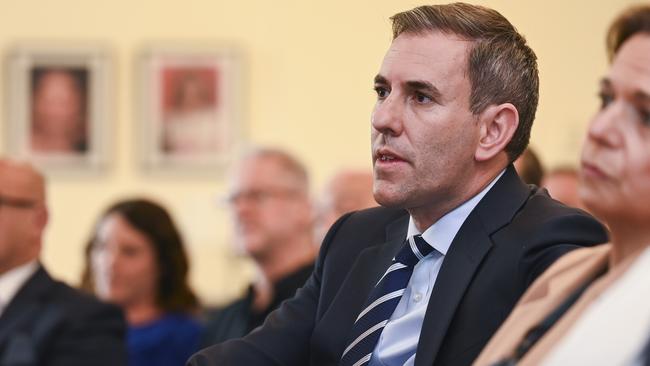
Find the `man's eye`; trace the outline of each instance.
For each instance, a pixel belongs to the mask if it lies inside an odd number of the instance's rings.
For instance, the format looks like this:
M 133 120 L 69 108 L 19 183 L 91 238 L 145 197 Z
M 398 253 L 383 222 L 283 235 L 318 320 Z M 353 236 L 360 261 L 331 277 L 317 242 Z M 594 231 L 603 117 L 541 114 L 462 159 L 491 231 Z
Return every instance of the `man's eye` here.
M 606 108 L 614 99 L 612 95 L 607 93 L 602 92 L 598 95 L 601 102 L 601 110 Z
M 378 86 L 377 85 L 374 89 L 379 99 L 383 99 L 387 97 L 389 93 L 387 89 L 384 87 Z
M 639 109 L 638 113 L 640 117 L 641 121 L 642 124 L 648 127 L 650 127 L 650 110 L 644 109 Z
M 415 93 L 415 95 L 414 97 L 416 102 L 422 104 L 430 103 L 432 100 L 432 98 L 425 94 L 421 93 Z

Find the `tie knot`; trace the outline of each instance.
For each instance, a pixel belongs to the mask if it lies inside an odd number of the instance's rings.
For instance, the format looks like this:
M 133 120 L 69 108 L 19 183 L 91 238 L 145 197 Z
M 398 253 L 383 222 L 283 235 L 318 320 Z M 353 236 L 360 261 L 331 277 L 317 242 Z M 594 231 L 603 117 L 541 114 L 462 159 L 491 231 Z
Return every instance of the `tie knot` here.
M 421 235 L 415 235 L 407 238 L 404 245 L 400 251 L 396 256 L 394 260 L 395 261 L 411 267 L 415 266 L 421 259 L 425 257 L 433 251 L 433 247 L 426 242 Z

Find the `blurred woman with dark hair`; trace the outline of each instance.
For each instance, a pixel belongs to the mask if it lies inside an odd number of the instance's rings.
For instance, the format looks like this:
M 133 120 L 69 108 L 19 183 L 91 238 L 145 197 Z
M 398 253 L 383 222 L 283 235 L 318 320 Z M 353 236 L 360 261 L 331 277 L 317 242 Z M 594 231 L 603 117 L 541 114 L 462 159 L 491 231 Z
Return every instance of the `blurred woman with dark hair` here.
M 187 282 L 189 264 L 180 234 L 168 212 L 159 204 L 143 199 L 133 199 L 116 203 L 107 209 L 101 217 L 86 248 L 86 264 L 82 282 L 84 288 L 93 292 L 102 299 L 117 304 L 123 308 L 129 327 L 127 337 L 130 365 L 183 365 L 190 355 L 198 349 L 201 327 L 193 315 L 198 309 L 198 301 Z

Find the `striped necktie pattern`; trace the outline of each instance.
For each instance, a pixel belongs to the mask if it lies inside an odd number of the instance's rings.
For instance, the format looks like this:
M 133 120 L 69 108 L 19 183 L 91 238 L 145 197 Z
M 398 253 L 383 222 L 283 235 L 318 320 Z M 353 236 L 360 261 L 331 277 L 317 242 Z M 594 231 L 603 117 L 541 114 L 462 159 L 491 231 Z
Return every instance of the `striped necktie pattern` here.
M 399 302 L 407 286 L 415 265 L 422 259 L 432 252 L 433 248 L 418 234 L 407 239 L 398 254 L 393 259 L 391 264 L 370 294 L 363 309 L 357 318 L 354 324 L 340 362 L 340 366 L 359 366 L 366 365 L 370 360 L 373 351 L 380 337 L 381 333 L 388 322 Z

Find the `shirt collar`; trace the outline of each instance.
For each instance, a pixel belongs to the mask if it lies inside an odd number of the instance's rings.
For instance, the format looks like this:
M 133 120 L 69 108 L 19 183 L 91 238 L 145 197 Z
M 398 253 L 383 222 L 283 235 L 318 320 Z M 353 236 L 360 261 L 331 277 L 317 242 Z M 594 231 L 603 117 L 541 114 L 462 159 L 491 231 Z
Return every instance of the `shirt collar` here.
M 437 251 L 445 256 L 454 238 L 462 225 L 469 215 L 487 193 L 505 172 L 505 168 L 483 190 L 462 204 L 446 214 L 422 233 L 417 228 L 412 217 L 409 217 L 409 222 L 407 234 L 407 238 L 421 233 L 423 239 Z
M 38 269 L 38 261 L 33 259 L 32 261 L 14 268 L 1 275 L 0 276 L 0 315 L 4 309 L 11 301 L 19 290 Z

